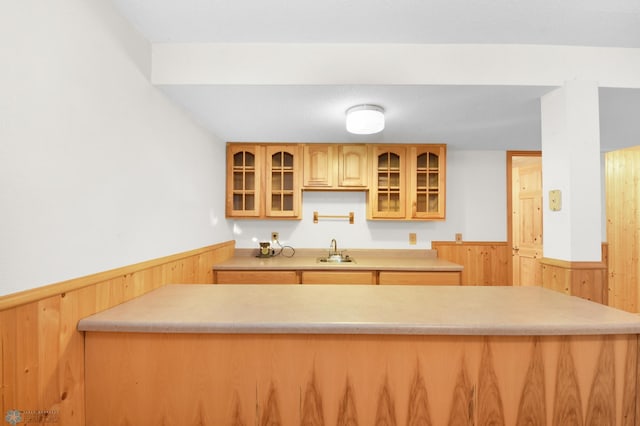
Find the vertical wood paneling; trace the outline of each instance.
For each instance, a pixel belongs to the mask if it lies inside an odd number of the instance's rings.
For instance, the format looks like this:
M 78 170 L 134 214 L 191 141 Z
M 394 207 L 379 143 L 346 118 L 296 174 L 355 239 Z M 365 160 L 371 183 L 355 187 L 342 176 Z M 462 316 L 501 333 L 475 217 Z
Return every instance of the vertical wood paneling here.
M 1 395 L 0 404 L 2 409 L 0 413 L 3 414 L 9 409 L 16 406 L 17 395 L 17 391 L 16 387 L 18 382 L 17 357 L 18 356 L 17 349 L 16 335 L 17 329 L 17 308 L 4 311 L 0 311 L 0 337 L 2 340 L 0 343 L 2 351 L 1 353 L 2 359 L 0 363 L 2 371 L 2 385 L 0 388 Z
M 359 426 L 358 417 L 354 399 L 353 391 L 350 384 L 348 380 L 347 381 L 344 393 L 342 397 L 339 405 L 339 409 L 337 419 L 337 426 Z
M 40 406 L 39 396 L 40 388 L 38 381 L 38 364 L 39 336 L 37 319 L 38 315 L 38 303 L 32 303 L 17 308 L 15 325 L 16 329 L 15 339 L 16 363 L 14 368 L 16 369 L 15 396 L 15 402 L 20 404 L 25 409 L 33 409 Z
M 516 426 L 543 425 L 546 423 L 546 401 L 544 381 L 544 366 L 539 339 L 535 338 L 533 344 L 533 349 L 524 387 L 520 399 Z
M 560 351 L 556 373 L 553 419 L 552 426 L 583 426 L 582 403 L 575 365 L 573 357 L 568 339 L 564 339 L 560 346 Z
M 477 408 L 478 422 L 478 426 L 496 426 L 505 425 L 504 413 L 501 393 L 494 367 L 493 357 L 488 338 L 483 346 L 478 382 L 478 404 Z
M 587 426 L 616 425 L 615 376 L 615 366 L 613 344 L 609 339 L 605 339 L 602 344 L 597 366 L 597 370 L 591 387 L 585 424 Z
M 635 426 L 634 423 L 637 400 L 637 396 L 635 390 L 638 383 L 638 342 L 637 339 L 628 342 L 625 364 L 622 413 L 621 425 L 626 426 Z
M 542 287 L 547 288 L 567 294 L 584 298 L 598 303 L 607 304 L 608 297 L 607 286 L 607 265 L 605 261 L 606 255 L 607 245 L 603 244 L 602 248 L 603 252 L 602 257 L 603 261 L 599 262 L 575 262 L 546 258 L 541 259 L 542 269 Z
M 629 351 L 637 350 L 637 336 L 465 336 L 219 335 L 165 335 L 138 333 L 89 333 L 87 337 L 87 422 L 93 426 L 121 424 L 176 424 L 186 418 L 186 424 L 219 425 L 223 424 L 272 425 L 404 426 L 449 425 L 549 425 L 566 426 L 638 424 L 635 415 L 621 401 L 637 399 L 636 386 L 622 386 L 629 371 Z
M 0 298 L 0 313 L 1 385 L 0 413 L 3 417 L 9 409 L 26 410 L 55 410 L 58 414 L 58 424 L 68 426 L 85 426 L 84 335 L 76 330 L 79 319 L 129 300 L 168 283 L 213 283 L 212 265 L 231 256 L 234 250 L 234 241 L 146 262 L 26 292 L 17 296 L 11 295 Z
M 450 261 L 464 266 L 462 273 L 462 285 L 507 285 L 508 281 L 507 273 L 508 259 L 510 252 L 505 242 L 463 242 L 431 241 L 432 249 L 436 249 L 438 253 L 438 258 Z
M 609 246 L 608 279 L 609 305 L 614 307 L 632 312 L 640 312 L 640 208 L 640 146 L 627 149 L 606 153 L 605 178 L 607 229 L 607 241 Z

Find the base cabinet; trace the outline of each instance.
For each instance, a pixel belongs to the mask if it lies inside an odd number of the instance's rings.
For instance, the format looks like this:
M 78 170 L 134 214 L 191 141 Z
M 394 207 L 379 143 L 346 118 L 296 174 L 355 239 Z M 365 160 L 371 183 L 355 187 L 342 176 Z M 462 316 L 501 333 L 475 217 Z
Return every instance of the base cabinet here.
M 244 271 L 238 270 L 236 271 L 214 271 L 214 283 L 217 284 L 299 284 L 299 275 L 297 271 L 271 271 Z
M 539 336 L 366 335 L 169 334 L 87 332 L 85 363 L 86 424 L 94 426 L 129 425 L 414 425 L 574 425 L 636 425 L 638 346 L 637 335 Z
M 408 271 L 410 272 L 386 271 L 381 271 L 379 274 L 379 284 L 384 285 L 461 285 L 461 272 L 456 271 L 452 272 L 442 271 L 432 272 Z
M 461 271 L 378 271 L 374 270 L 364 271 L 307 270 L 214 270 L 214 284 L 336 284 L 399 285 L 461 285 Z
M 376 284 L 376 273 L 373 271 L 302 271 L 302 284 Z

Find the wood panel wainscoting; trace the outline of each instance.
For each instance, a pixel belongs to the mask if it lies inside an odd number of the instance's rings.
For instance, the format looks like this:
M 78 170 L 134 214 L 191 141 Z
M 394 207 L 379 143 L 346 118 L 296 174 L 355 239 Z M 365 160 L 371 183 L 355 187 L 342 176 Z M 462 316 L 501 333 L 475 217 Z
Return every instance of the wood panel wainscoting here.
M 542 287 L 554 290 L 570 295 L 576 296 L 606 305 L 608 304 L 608 272 L 607 268 L 608 260 L 608 246 L 605 242 L 602 246 L 602 260 L 599 262 L 589 262 L 569 261 L 547 258 L 543 258 L 540 260 L 542 267 Z
M 130 425 L 304 425 L 308 426 L 409 425 L 637 425 L 638 339 L 636 335 L 544 336 L 421 336 L 399 335 L 192 334 L 87 332 L 87 423 L 93 426 Z
M 84 334 L 76 330 L 77 324 L 81 318 L 114 306 L 170 283 L 213 283 L 211 265 L 231 257 L 234 252 L 235 240 L 210 246 L 30 290 L 0 297 L 0 362 L 2 383 L 0 405 L 0 414 L 4 417 L 9 410 L 19 410 L 41 416 L 50 414 L 49 422 L 66 426 L 85 426 L 85 421 L 85 348 Z
M 607 241 L 609 245 L 608 280 L 609 288 L 609 305 L 616 308 L 636 313 L 640 312 L 640 146 L 631 148 L 605 153 L 605 175 L 607 230 Z
M 439 258 L 463 265 L 462 278 L 462 285 L 484 285 L 488 286 L 497 285 L 508 285 L 508 257 L 511 256 L 511 252 L 506 242 L 478 242 L 432 241 L 431 248 L 437 250 Z

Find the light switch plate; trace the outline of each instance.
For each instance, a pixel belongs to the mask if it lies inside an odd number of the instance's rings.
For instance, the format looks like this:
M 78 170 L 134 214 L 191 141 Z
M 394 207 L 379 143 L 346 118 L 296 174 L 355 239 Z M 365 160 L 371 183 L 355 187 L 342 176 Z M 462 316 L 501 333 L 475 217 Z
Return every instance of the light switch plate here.
M 409 233 L 409 244 L 412 245 L 416 245 L 417 243 L 417 237 L 416 233 Z
M 562 206 L 561 191 L 559 190 L 553 190 L 549 191 L 549 209 L 552 211 L 560 211 Z

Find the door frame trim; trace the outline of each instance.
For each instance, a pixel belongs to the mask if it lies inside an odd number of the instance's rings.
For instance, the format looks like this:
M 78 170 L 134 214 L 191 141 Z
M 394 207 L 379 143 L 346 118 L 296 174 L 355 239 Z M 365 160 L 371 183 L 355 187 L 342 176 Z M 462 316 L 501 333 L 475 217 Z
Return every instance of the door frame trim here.
M 512 208 L 513 204 L 512 195 L 512 177 L 513 157 L 542 157 L 542 151 L 506 151 L 506 159 L 507 189 L 506 187 L 507 195 L 507 242 L 509 250 L 513 250 L 513 241 L 512 234 L 513 230 L 512 215 Z M 507 282 L 509 286 L 513 286 L 513 255 L 509 255 L 507 258 L 508 267 Z

